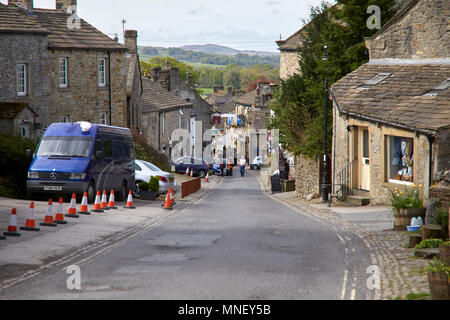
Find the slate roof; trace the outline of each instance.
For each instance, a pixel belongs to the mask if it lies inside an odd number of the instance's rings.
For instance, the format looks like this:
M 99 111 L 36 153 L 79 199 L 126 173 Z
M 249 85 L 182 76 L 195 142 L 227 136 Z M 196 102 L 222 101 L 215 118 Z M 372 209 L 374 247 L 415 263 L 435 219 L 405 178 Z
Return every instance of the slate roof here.
M 46 9 L 34 9 L 31 11 L 27 11 L 14 5 L 4 5 L 0 4 L 0 32 L 17 33 L 48 33 L 48 49 L 62 49 L 66 50 L 73 49 L 106 50 L 113 51 L 127 51 L 126 47 L 115 41 L 88 23 L 84 20 L 80 18 L 81 28 L 79 29 L 68 28 L 67 23 L 69 16 L 71 15 L 62 10 Z
M 332 87 L 333 96 L 341 113 L 347 114 L 353 117 L 364 117 L 373 121 L 379 120 L 394 126 L 398 126 L 417 131 L 430 131 L 435 132 L 439 129 L 450 125 L 450 88 L 440 91 L 430 91 L 450 77 L 450 59 L 446 59 L 439 62 L 423 64 L 415 63 L 400 63 L 399 61 L 387 64 L 367 63 L 338 81 Z M 364 83 L 380 73 L 390 73 L 391 75 L 379 83 L 361 88 Z
M 245 106 L 251 107 L 253 103 L 256 96 L 257 90 L 255 89 L 242 96 L 238 98 L 233 101 L 235 104 L 239 104 Z
M 171 109 L 175 109 L 187 107 L 193 107 L 192 103 L 185 101 L 167 90 L 157 83 L 146 77 L 143 77 L 142 81 L 143 85 L 143 93 L 141 97 L 142 111 L 144 113 L 162 111 L 170 111 Z
M 301 44 L 301 40 L 302 34 L 304 31 L 305 26 L 299 30 L 286 39 L 284 40 L 280 40 L 276 41 L 280 51 L 294 51 L 298 50 Z

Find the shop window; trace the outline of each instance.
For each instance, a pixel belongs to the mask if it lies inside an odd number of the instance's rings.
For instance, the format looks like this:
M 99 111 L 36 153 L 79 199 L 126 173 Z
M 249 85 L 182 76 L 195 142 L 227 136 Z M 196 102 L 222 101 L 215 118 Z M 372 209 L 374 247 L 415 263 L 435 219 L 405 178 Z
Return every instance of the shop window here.
M 408 138 L 395 136 L 387 136 L 388 148 L 388 160 L 387 158 L 388 177 L 390 182 L 408 182 L 412 183 L 414 180 L 413 173 L 414 175 L 414 141 L 412 138 Z

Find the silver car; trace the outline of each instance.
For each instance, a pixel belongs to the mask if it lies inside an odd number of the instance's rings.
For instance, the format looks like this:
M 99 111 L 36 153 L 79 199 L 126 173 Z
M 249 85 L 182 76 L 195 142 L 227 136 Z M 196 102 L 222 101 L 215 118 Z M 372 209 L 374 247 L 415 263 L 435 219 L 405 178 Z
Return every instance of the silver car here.
M 158 193 L 161 194 L 165 193 L 169 190 L 170 186 L 174 192 L 175 191 L 176 181 L 174 175 L 170 173 L 162 171 L 161 169 L 150 163 L 146 161 L 135 159 L 135 180 L 137 186 L 141 182 L 149 182 L 151 177 L 155 176 L 159 177 L 159 189 Z

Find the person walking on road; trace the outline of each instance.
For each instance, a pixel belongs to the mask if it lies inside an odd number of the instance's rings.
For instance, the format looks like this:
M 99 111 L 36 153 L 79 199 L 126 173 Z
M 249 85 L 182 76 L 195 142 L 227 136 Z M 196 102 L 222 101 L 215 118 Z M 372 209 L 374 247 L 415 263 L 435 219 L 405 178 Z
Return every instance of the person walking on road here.
M 241 177 L 244 177 L 245 175 L 245 171 L 246 161 L 244 156 L 242 156 L 240 160 L 240 169 Z

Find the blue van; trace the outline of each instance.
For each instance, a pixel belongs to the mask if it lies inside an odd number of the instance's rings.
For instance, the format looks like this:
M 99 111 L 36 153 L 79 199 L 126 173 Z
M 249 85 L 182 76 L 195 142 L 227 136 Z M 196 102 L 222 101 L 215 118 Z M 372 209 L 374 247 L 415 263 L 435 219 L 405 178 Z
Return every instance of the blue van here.
M 86 192 L 90 203 L 94 202 L 97 190 L 102 191 L 106 189 L 109 193 L 113 189 L 118 201 L 125 200 L 130 190 L 134 190 L 135 180 L 134 160 L 135 161 L 133 138 L 130 129 L 94 124 L 87 122 L 79 122 L 75 123 L 52 123 L 45 132 L 39 143 L 28 172 L 27 189 L 28 197 L 32 199 L 36 194 L 61 194 L 70 195 L 75 192 L 79 196 Z

